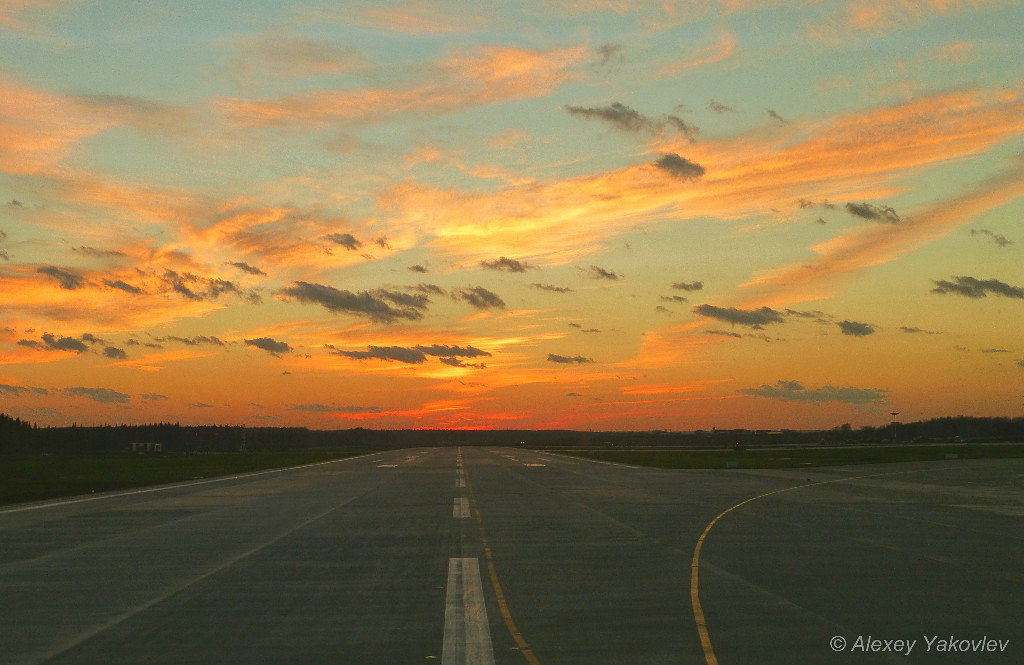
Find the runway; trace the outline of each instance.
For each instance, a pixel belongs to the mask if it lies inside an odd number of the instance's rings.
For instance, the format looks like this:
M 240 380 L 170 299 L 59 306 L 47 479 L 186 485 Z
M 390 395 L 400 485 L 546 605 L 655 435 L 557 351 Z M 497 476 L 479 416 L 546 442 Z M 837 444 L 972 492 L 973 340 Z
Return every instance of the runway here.
M 1016 663 L 1024 660 L 1024 629 L 1020 609 L 1024 591 L 1024 460 L 954 461 L 805 470 L 664 470 L 631 468 L 518 449 L 461 447 L 392 451 L 288 470 L 0 509 L 0 664 L 315 663 L 474 663 L 568 665 L 691 663 Z

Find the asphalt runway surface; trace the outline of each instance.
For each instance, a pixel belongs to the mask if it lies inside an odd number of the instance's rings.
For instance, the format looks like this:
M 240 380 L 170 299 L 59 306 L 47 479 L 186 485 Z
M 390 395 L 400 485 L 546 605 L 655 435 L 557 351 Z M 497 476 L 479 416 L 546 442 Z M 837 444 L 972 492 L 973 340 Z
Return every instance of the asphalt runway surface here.
M 1024 663 L 1024 460 L 971 460 L 793 470 L 664 470 L 631 468 L 518 449 L 466 447 L 400 450 L 287 470 L 41 503 L 0 507 L 0 664 L 372 664 L 489 663 L 521 665 L 887 663 Z

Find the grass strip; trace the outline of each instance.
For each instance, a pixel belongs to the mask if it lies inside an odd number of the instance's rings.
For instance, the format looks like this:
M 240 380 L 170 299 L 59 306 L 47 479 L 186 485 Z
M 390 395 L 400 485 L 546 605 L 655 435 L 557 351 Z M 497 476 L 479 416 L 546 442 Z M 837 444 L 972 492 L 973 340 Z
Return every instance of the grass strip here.
M 955 459 L 993 459 L 1024 458 L 1024 443 L 1016 444 L 976 444 L 870 446 L 815 448 L 750 449 L 741 451 L 723 450 L 570 450 L 560 449 L 552 452 L 591 459 L 632 465 L 671 469 L 715 469 L 726 468 L 733 462 L 737 468 L 757 469 L 762 468 L 803 468 L 813 466 L 837 466 L 861 464 L 924 461 Z
M 0 504 L 33 501 L 207 478 L 315 463 L 357 455 L 372 451 L 361 449 L 312 448 L 289 451 L 258 451 L 237 453 L 165 454 L 31 454 L 0 455 Z

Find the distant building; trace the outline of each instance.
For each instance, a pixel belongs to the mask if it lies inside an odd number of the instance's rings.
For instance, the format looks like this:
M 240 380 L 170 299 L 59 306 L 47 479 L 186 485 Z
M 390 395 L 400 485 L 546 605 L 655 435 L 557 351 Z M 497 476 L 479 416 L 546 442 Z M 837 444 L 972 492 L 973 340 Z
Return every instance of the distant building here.
M 134 453 L 158 453 L 162 452 L 162 443 L 146 442 L 131 442 L 129 446 L 130 451 Z

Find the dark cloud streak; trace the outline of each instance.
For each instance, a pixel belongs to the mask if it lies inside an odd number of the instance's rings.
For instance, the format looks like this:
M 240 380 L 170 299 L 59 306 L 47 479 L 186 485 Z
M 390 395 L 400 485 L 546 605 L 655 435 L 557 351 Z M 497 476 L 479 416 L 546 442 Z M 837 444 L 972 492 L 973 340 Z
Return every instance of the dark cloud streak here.
M 1011 240 L 1010 240 L 1004 236 L 993 232 L 987 229 L 972 229 L 971 232 L 972 237 L 979 235 L 990 237 L 999 247 L 1007 247 L 1015 243 Z
M 266 351 L 273 355 L 278 356 L 283 353 L 291 352 L 292 347 L 285 342 L 278 341 L 268 337 L 261 337 L 263 338 L 245 339 L 244 341 L 246 345 Z
M 743 325 L 758 329 L 767 324 L 784 322 L 784 317 L 780 312 L 767 307 L 751 310 L 747 310 L 730 307 L 724 308 L 709 304 L 701 304 L 692 309 L 693 313 L 737 325 Z
M 425 295 L 413 295 L 384 290 L 353 292 L 337 289 L 328 285 L 297 281 L 290 286 L 282 289 L 277 293 L 305 303 L 317 304 L 334 313 L 342 312 L 366 316 L 375 322 L 390 323 L 398 319 L 411 320 L 420 320 L 429 301 Z
M 991 294 L 1014 299 L 1024 299 L 1024 288 L 1014 286 L 995 279 L 980 280 L 969 276 L 954 276 L 953 281 L 941 280 L 934 281 L 936 288 L 932 289 L 932 293 L 941 294 L 955 294 L 974 299 L 984 298 Z
M 505 309 L 507 304 L 496 294 L 482 287 L 478 286 L 465 289 L 460 289 L 452 292 L 452 297 L 458 300 L 462 300 L 468 303 L 474 307 L 481 310 L 500 309 Z
M 60 288 L 67 290 L 74 290 L 82 288 L 85 284 L 85 280 L 81 275 L 52 266 L 37 268 L 36 272 L 51 277 L 57 281 Z
M 130 402 L 130 396 L 108 388 L 72 387 L 63 390 L 62 394 L 67 397 L 84 397 L 99 403 L 110 404 L 121 404 Z
M 550 362 L 561 364 L 578 364 L 591 363 L 595 362 L 592 358 L 588 358 L 580 355 L 570 357 L 549 353 L 547 360 Z
M 784 401 L 810 402 L 818 404 L 828 402 L 839 402 L 858 406 L 879 405 L 885 402 L 885 396 L 884 391 L 873 389 L 865 389 L 850 387 L 836 387 L 829 385 L 815 389 L 806 389 L 798 381 L 778 381 L 775 386 L 765 384 L 757 388 L 742 389 L 739 393 L 760 397 Z
M 873 334 L 875 330 L 870 324 L 846 320 L 844 320 L 837 323 L 844 335 L 861 337 Z
M 614 102 L 608 106 L 596 107 L 587 107 L 567 105 L 564 108 L 570 115 L 587 119 L 599 119 L 622 131 L 633 133 L 645 132 L 654 135 L 659 135 L 670 129 L 683 134 L 692 142 L 700 130 L 675 115 L 667 115 L 660 118 L 652 118 L 618 102 Z
M 485 269 L 497 271 L 503 271 L 517 273 L 521 273 L 531 269 L 537 269 L 537 266 L 514 259 L 512 259 L 502 256 L 495 260 L 489 261 L 481 261 L 480 264 Z
M 703 176 L 706 172 L 704 167 L 688 160 L 675 153 L 662 154 L 663 156 L 653 163 L 655 167 L 668 173 L 676 178 L 689 181 L 694 181 Z
M 849 202 L 845 205 L 845 209 L 851 214 L 860 218 L 883 223 L 897 224 L 901 222 L 900 217 L 893 208 L 885 206 L 881 207 L 875 206 L 865 202 L 861 203 L 855 203 Z

